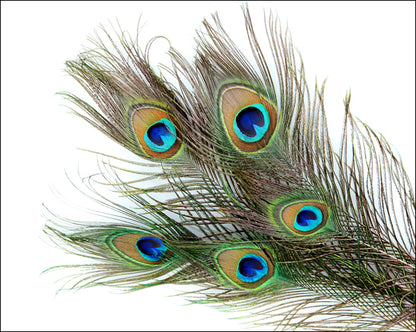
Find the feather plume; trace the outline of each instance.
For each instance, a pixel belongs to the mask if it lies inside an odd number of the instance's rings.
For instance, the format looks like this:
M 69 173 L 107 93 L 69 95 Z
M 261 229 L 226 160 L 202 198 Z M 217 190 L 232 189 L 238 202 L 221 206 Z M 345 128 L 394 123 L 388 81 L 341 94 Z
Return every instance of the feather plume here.
M 132 203 L 133 209 L 100 194 L 92 180 L 88 187 L 95 199 L 113 211 L 112 222 L 89 224 L 71 221 L 51 214 L 44 231 L 55 241 L 76 254 L 94 259 L 95 263 L 77 266 L 83 272 L 68 285 L 72 288 L 100 285 L 116 286 L 129 291 L 164 284 L 192 284 L 198 289 L 188 296 L 193 301 L 239 310 L 250 309 L 254 320 L 278 329 L 325 329 L 362 330 L 414 329 L 415 298 L 414 235 L 415 204 L 413 190 L 400 159 L 384 138 L 350 114 L 350 93 L 345 96 L 345 117 L 339 153 L 334 152 L 328 133 L 324 104 L 324 85 L 308 89 L 303 62 L 293 48 L 289 33 L 282 30 L 272 15 L 265 15 L 267 45 L 260 44 L 247 7 L 242 7 L 247 37 L 252 53 L 250 59 L 228 35 L 215 13 L 197 33 L 195 57 L 191 62 L 171 46 L 169 52 L 171 61 L 158 72 L 149 64 L 149 47 L 143 51 L 134 40 L 122 32 L 116 40 L 103 28 L 105 40 L 97 35 L 92 48 L 66 64 L 68 73 L 78 81 L 90 95 L 97 108 L 70 93 L 62 93 L 81 110 L 77 114 L 138 157 L 140 161 L 130 161 L 113 158 L 110 164 L 103 162 L 101 179 Z

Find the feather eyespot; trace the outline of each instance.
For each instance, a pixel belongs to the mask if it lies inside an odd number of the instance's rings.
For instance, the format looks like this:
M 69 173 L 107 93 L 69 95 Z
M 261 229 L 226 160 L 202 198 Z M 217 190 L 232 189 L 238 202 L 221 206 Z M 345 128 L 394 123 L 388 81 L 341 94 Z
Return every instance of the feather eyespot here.
M 141 148 L 146 155 L 155 158 L 168 158 L 174 156 L 179 150 L 181 146 L 180 138 L 180 134 L 178 130 L 179 126 L 176 120 L 172 116 L 162 109 L 149 105 L 133 105 L 130 111 L 130 121 L 133 132 Z
M 286 226 L 292 231 L 297 234 L 302 235 L 308 235 L 314 233 L 326 225 L 328 218 L 328 208 L 324 203 L 316 201 L 308 201 L 306 202 L 299 202 L 288 205 L 284 207 L 281 211 L 281 219 Z
M 274 265 L 270 259 L 270 254 L 267 250 L 263 250 L 250 248 L 240 248 L 236 249 L 223 249 L 216 254 L 215 259 L 219 269 L 226 278 L 233 283 L 243 288 L 255 288 L 261 285 L 272 277 L 274 276 Z
M 219 97 L 219 107 L 226 130 L 231 141 L 237 149 L 243 152 L 255 152 L 265 147 L 269 142 L 275 130 L 277 123 L 277 112 L 274 106 L 264 97 L 254 90 L 243 85 L 235 84 L 231 84 L 223 87 L 220 92 Z
M 136 262 L 153 265 L 155 265 L 163 263 L 165 258 L 170 254 L 165 245 L 162 239 L 148 234 L 138 234 L 129 233 L 125 234 L 117 235 L 110 239 L 110 244 L 114 250 L 122 256 Z

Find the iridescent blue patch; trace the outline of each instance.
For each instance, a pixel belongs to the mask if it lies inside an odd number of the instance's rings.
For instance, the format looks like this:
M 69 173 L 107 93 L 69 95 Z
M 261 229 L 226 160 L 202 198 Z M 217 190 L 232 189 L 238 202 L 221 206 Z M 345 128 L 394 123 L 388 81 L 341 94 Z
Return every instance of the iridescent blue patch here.
M 268 267 L 267 263 L 264 258 L 258 255 L 252 254 L 247 254 L 240 259 L 237 270 L 237 277 L 241 280 L 245 282 L 252 283 L 257 281 L 263 278 L 268 272 Z
M 303 232 L 307 232 L 315 229 L 322 223 L 323 219 L 323 215 L 320 209 L 314 206 L 303 206 L 296 215 L 296 219 L 294 224 L 294 228 L 298 230 Z
M 176 129 L 172 122 L 168 118 L 163 118 L 150 126 L 146 131 L 144 137 L 145 142 L 149 148 L 156 152 L 165 152 L 169 150 L 175 143 L 177 138 L 176 135 Z
M 136 245 L 140 253 L 144 259 L 151 261 L 159 261 L 165 257 L 165 252 L 166 254 L 167 249 L 161 240 L 157 238 L 151 237 L 142 237 L 137 241 Z
M 270 119 L 269 114 L 264 105 L 259 103 L 250 105 L 244 108 L 239 111 L 234 119 L 233 125 L 233 129 L 236 135 L 242 140 L 249 143 L 256 142 L 263 138 L 269 128 L 270 124 Z

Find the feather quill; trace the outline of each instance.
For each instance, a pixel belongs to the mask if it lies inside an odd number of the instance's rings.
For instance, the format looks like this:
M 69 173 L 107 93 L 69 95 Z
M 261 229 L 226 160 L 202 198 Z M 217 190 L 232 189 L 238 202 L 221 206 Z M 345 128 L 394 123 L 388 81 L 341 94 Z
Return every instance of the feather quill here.
M 104 180 L 134 204 L 133 209 L 106 198 L 91 184 L 90 188 L 98 201 L 114 211 L 113 222 L 93 224 L 77 223 L 51 215 L 44 230 L 55 241 L 61 241 L 74 253 L 95 259 L 97 263 L 77 267 L 87 270 L 70 287 L 83 287 L 98 284 L 115 286 L 132 290 L 168 283 L 198 285 L 192 297 L 194 301 L 251 310 L 255 318 L 278 329 L 305 327 L 311 329 L 414 329 L 414 228 L 415 206 L 413 190 L 400 160 L 383 137 L 350 114 L 350 94 L 345 97 L 345 119 L 339 154 L 334 152 L 328 134 L 323 100 L 324 86 L 308 90 L 302 59 L 297 59 L 288 32 L 283 32 L 272 15 L 265 15 L 267 44 L 260 47 L 248 8 L 242 9 L 253 60 L 251 62 L 226 32 L 216 14 L 198 32 L 195 58 L 191 63 L 171 46 L 169 53 L 172 62 L 159 74 L 150 66 L 147 49 L 143 52 L 135 41 L 123 33 L 116 42 L 104 29 L 105 41 L 96 36 L 94 48 L 81 54 L 77 60 L 67 62 L 67 70 L 90 94 L 98 109 L 68 92 L 63 95 L 83 111 L 77 114 L 140 158 L 139 162 L 117 160 L 128 165 L 103 165 Z M 121 177 L 128 170 L 130 181 Z M 137 167 L 146 166 L 146 172 Z

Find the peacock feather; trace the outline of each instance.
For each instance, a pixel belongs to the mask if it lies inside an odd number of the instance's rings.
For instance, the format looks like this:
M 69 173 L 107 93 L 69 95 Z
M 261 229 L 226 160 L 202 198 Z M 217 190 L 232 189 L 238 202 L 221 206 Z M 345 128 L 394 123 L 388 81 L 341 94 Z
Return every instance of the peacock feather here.
M 110 222 L 86 223 L 73 221 L 50 214 L 44 230 L 52 240 L 76 254 L 94 259 L 93 263 L 73 267 L 83 272 L 72 279 L 71 288 L 104 285 L 116 286 L 130 291 L 163 284 L 192 284 L 196 290 L 187 295 L 193 301 L 242 310 L 250 309 L 254 318 L 277 329 L 290 328 L 362 330 L 414 329 L 415 301 L 414 231 L 415 205 L 413 190 L 400 159 L 383 137 L 350 114 L 350 93 L 345 96 L 345 117 L 339 151 L 334 152 L 328 133 L 324 107 L 324 86 L 308 89 L 302 58 L 294 51 L 289 33 L 282 30 L 273 14 L 265 15 L 267 44 L 259 42 L 247 7 L 243 7 L 245 26 L 252 54 L 246 55 L 228 35 L 216 14 L 197 31 L 195 55 L 191 62 L 171 45 L 168 52 L 171 62 L 156 69 L 149 62 L 149 48 L 157 38 L 151 40 L 143 52 L 137 41 L 122 31 L 116 39 L 105 29 L 93 39 L 94 46 L 66 64 L 66 70 L 89 93 L 97 108 L 70 93 L 61 93 L 78 108 L 78 115 L 138 157 L 135 161 L 112 158 L 110 162 L 102 162 L 102 175 L 107 185 L 130 202 L 131 207 L 104 196 L 89 181 L 90 196 L 112 211 Z

